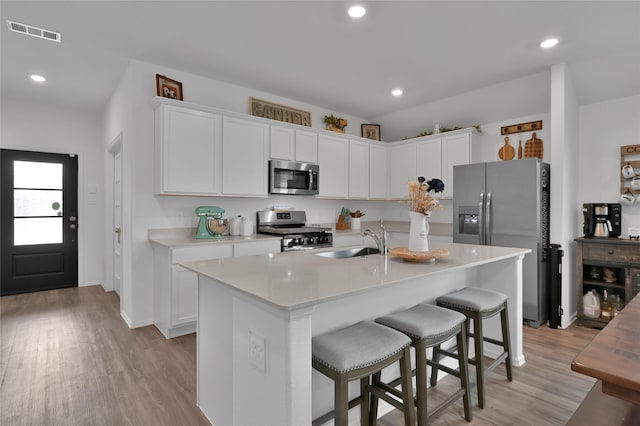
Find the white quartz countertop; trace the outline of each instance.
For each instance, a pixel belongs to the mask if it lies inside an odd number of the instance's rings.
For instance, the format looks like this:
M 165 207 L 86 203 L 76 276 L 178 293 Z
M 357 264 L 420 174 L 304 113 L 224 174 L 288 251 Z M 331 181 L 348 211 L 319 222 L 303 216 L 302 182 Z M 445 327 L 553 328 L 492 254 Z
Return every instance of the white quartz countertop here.
M 334 259 L 316 255 L 315 253 L 336 249 L 321 249 L 304 252 L 288 252 L 254 256 L 187 262 L 180 265 L 199 274 L 224 284 L 235 290 L 239 291 L 281 309 L 292 310 L 359 293 L 399 283 L 405 280 L 440 274 L 455 270 L 464 269 L 515 257 L 530 253 L 529 249 L 512 248 L 445 243 L 433 244 L 433 248 L 447 248 L 451 254 L 445 259 L 440 259 L 430 263 L 416 263 L 406 262 L 399 258 L 389 256 L 373 255 L 342 259 Z
M 249 236 L 236 236 L 224 235 L 223 238 L 215 239 L 195 239 L 195 228 L 176 228 L 172 229 L 148 229 L 148 240 L 152 243 L 167 247 L 195 246 L 198 245 L 224 244 L 232 244 L 246 242 L 251 242 L 267 240 L 281 240 L 280 236 L 261 234 L 253 234 Z

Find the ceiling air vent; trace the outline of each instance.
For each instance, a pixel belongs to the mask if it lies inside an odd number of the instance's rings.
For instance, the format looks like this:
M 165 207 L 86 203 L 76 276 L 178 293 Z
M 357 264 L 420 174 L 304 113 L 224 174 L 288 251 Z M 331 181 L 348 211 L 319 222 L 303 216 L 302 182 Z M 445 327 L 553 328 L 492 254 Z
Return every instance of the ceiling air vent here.
M 7 21 L 7 26 L 9 30 L 20 33 L 52 41 L 59 42 L 61 41 L 61 34 L 56 32 L 20 23 L 8 20 Z

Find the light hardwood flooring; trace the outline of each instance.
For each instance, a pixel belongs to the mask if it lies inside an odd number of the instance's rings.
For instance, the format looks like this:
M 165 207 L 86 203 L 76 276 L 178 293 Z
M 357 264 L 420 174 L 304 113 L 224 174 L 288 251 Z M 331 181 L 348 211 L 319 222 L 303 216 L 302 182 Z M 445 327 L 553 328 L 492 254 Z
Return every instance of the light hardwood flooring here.
M 196 406 L 196 342 L 194 334 L 167 340 L 152 326 L 130 330 L 119 315 L 119 300 L 116 294 L 104 292 L 100 286 L 93 286 L 0 297 L 0 425 L 205 425 L 209 423 Z M 525 366 L 514 369 L 514 382 L 508 383 L 504 376 L 504 366 L 487 376 L 487 407 L 483 411 L 475 407 L 471 424 L 464 421 L 461 402 L 446 410 L 436 421 L 436 425 L 562 425 L 566 423 L 593 385 L 594 379 L 570 371 L 570 362 L 598 331 L 573 325 L 566 330 L 524 328 Z M 430 390 L 429 397 L 433 402 L 454 387 L 456 381 L 450 377 L 440 381 L 436 388 Z M 401 417 L 395 410 L 379 421 L 379 426 L 403 425 Z

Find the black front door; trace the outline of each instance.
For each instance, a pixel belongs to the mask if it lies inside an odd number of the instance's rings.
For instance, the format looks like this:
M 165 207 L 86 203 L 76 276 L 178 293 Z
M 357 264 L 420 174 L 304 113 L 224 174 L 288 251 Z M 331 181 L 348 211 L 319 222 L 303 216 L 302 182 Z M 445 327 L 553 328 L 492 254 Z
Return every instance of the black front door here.
M 1 294 L 5 295 L 78 286 L 77 219 L 78 167 L 77 157 L 73 155 L 33 152 L 1 149 L 0 154 L 0 243 Z

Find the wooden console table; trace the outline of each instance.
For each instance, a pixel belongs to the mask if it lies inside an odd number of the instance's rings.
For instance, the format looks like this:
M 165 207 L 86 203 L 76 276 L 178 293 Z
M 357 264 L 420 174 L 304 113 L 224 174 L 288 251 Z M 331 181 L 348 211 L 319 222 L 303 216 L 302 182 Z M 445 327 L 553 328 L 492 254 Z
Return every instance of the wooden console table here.
M 604 329 L 598 333 L 591 343 L 574 359 L 571 365 L 571 370 L 602 380 L 602 392 L 640 406 L 640 295 L 632 299 L 618 315 L 606 325 Z

